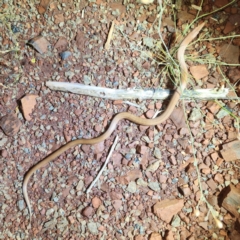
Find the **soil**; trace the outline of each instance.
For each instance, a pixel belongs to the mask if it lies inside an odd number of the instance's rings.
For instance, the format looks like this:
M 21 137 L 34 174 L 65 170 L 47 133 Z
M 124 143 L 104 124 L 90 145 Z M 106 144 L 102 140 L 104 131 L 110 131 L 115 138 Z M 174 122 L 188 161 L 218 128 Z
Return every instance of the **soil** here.
M 116 113 L 127 111 L 139 116 L 149 118 L 158 110 L 164 110 L 169 102 L 132 100 L 136 106 L 129 105 L 122 101 L 115 101 L 50 90 L 45 85 L 46 81 L 73 82 L 111 88 L 174 88 L 173 81 L 161 72 L 162 66 L 155 56 L 157 43 L 161 43 L 159 29 L 167 47 L 172 48 L 184 37 L 177 38 L 198 14 L 196 6 L 200 6 L 201 1 L 183 1 L 181 6 L 166 4 L 160 29 L 158 15 L 160 10 L 157 1 L 146 5 L 132 0 L 107 2 L 102 0 L 82 1 L 55 1 L 41 0 L 39 4 L 29 0 L 19 1 L 7 0 L 0 4 L 0 91 L 0 172 L 0 233 L 0 239 L 108 239 L 168 239 L 240 239 L 240 227 L 239 207 L 226 200 L 240 197 L 239 169 L 240 163 L 221 154 L 224 145 L 237 139 L 239 104 L 238 100 L 204 101 L 180 101 L 170 118 L 160 125 L 153 127 L 139 126 L 124 120 L 120 122 L 113 134 L 102 143 L 92 146 L 83 145 L 69 149 L 52 162 L 35 173 L 29 181 L 28 190 L 33 213 L 30 223 L 29 213 L 23 197 L 22 188 L 23 178 L 30 168 L 67 142 L 80 138 L 94 138 L 104 133 Z M 218 88 L 224 85 L 232 89 L 231 96 L 239 92 L 239 38 L 228 38 L 220 40 L 195 42 L 187 51 L 188 56 L 209 57 L 233 65 L 217 67 L 215 63 L 195 62 L 189 57 L 187 61 L 192 76 L 191 84 L 196 88 Z M 225 8 L 198 20 L 193 26 L 205 21 L 203 33 L 207 37 L 216 38 L 240 33 L 240 0 Z M 116 135 L 120 137 L 113 154 L 102 175 L 88 195 L 86 191 L 103 165 Z M 205 0 L 199 16 L 225 6 L 229 1 L 215 1 Z M 104 48 L 112 21 L 116 21 L 109 51 Z M 223 226 L 219 228 L 209 209 L 213 209 Z M 230 195 L 222 194 L 229 187 Z M 238 151 L 229 147 L 228 151 Z

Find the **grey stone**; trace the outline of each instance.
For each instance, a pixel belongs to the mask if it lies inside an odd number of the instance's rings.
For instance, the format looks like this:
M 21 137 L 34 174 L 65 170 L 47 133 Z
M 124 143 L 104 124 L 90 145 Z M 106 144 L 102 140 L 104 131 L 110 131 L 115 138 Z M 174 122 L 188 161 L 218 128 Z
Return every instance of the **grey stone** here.
M 150 189 L 151 189 L 156 192 L 160 191 L 160 184 L 157 182 L 150 182 L 148 185 Z
M 196 121 L 202 118 L 202 114 L 200 110 L 196 108 L 194 108 L 191 113 L 190 116 L 189 120 L 194 121 Z
M 97 235 L 98 233 L 98 228 L 96 223 L 92 222 L 91 222 L 87 224 L 87 226 L 89 230 L 92 234 Z
M 126 190 L 130 192 L 131 193 L 135 193 L 137 190 L 137 186 L 135 182 L 133 181 L 131 181 L 128 186 Z
M 179 227 L 181 223 L 181 220 L 179 216 L 177 214 L 173 219 L 171 225 L 171 226 L 175 227 Z
M 91 78 L 87 75 L 84 75 L 83 78 L 84 84 L 87 85 L 91 84 L 92 82 Z
M 18 205 L 19 210 L 22 211 L 25 207 L 25 205 L 24 200 L 19 200 L 17 205 Z

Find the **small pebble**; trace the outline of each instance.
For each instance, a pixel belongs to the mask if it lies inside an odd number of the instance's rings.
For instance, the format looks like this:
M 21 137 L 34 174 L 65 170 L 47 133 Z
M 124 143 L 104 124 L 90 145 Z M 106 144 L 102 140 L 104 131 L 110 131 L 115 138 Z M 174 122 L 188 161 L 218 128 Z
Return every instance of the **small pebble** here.
M 97 198 L 99 197 L 95 197 L 92 199 L 92 203 L 93 207 L 97 209 L 101 204 L 102 203 L 101 199 Z
M 130 192 L 131 193 L 135 193 L 137 189 L 136 183 L 133 181 L 131 181 L 128 186 L 126 190 Z
M 18 203 L 18 207 L 21 212 L 24 208 L 25 206 L 24 200 L 19 200 Z
M 87 224 L 87 226 L 89 230 L 92 234 L 97 235 L 98 233 L 98 228 L 96 223 L 92 222 L 91 222 Z
M 3 149 L 1 152 L 1 156 L 3 157 L 7 157 L 8 153 L 7 150 Z
M 94 214 L 94 212 L 93 208 L 88 206 L 89 207 L 84 208 L 82 212 L 82 215 L 89 218 Z
M 151 189 L 156 192 L 160 191 L 160 186 L 158 182 L 150 182 L 148 185 L 150 189 Z
M 69 51 L 66 51 L 62 52 L 59 54 L 62 60 L 64 60 L 70 57 L 72 53 Z

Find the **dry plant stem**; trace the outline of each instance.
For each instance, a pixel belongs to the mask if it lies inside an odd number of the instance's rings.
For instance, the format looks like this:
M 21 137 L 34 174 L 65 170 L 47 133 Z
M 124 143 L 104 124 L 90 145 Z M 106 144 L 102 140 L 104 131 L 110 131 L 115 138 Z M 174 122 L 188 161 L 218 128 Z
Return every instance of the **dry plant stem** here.
M 230 34 L 229 36 L 225 36 L 213 38 L 204 38 L 196 40 L 198 41 L 212 41 L 223 40 L 231 38 L 239 38 L 240 36 L 240 35 L 233 35 L 231 36 Z
M 92 188 L 98 180 L 99 178 L 102 174 L 102 173 L 106 167 L 107 163 L 108 163 L 111 156 L 115 148 L 119 138 L 117 134 L 117 136 L 115 138 L 114 142 L 109 153 L 107 158 L 104 164 L 99 172 L 97 176 L 91 184 L 87 190 L 86 193 L 87 195 L 91 190 Z
M 205 202 L 215 221 L 219 228 L 222 228 L 221 221 L 219 221 L 217 212 L 216 211 L 213 207 L 207 200 L 203 192 L 202 184 L 201 179 L 201 174 L 198 167 L 198 161 L 195 152 L 193 153 L 194 159 L 194 165 L 197 173 L 198 183 L 200 191 L 200 198 L 198 203 L 196 207 L 197 210 L 199 211 L 198 209 L 201 202 Z M 188 122 L 187 125 L 190 135 L 190 143 L 192 147 L 192 149 L 195 149 L 194 144 L 193 146 L 194 140 L 194 139 L 190 128 Z M 185 106 L 183 103 L 185 119 L 187 119 Z
M 50 82 L 46 82 L 46 86 L 53 90 L 68 92 L 95 97 L 115 100 L 124 99 L 166 99 L 175 92 L 173 91 L 162 89 L 114 89 L 101 87 L 91 86 L 77 83 L 59 82 L 54 82 L 48 81 Z M 228 89 L 224 88 L 225 89 L 204 89 L 188 90 L 184 90 L 182 96 L 181 94 L 181 99 L 227 99 Z
M 177 66 L 177 64 L 174 60 L 170 53 L 169 52 L 169 51 L 166 45 L 164 40 L 163 40 L 161 32 L 160 33 L 162 19 L 162 15 L 164 11 L 163 5 L 162 4 L 162 0 L 158 0 L 159 5 L 160 7 L 159 20 L 158 33 L 162 43 L 169 58 L 171 59 L 172 63 L 173 64 Z
M 111 25 L 111 27 L 108 34 L 107 40 L 105 44 L 105 49 L 108 50 L 109 50 L 110 46 L 110 44 L 112 37 L 115 23 L 114 20 Z
M 219 11 L 229 6 L 235 2 L 237 1 L 235 0 L 234 0 L 229 3 L 220 8 L 217 9 L 209 13 L 203 14 L 197 17 L 193 20 L 189 26 L 189 28 L 196 22 L 200 19 L 206 16 L 210 15 Z
M 23 193 L 27 206 L 29 210 L 30 218 L 31 220 L 31 208 L 30 201 L 28 195 L 27 188 L 28 182 L 31 177 L 36 171 L 45 166 L 67 150 L 80 144 L 94 145 L 95 144 L 103 141 L 109 137 L 113 132 L 117 128 L 118 122 L 124 119 L 128 120 L 136 124 L 148 126 L 152 126 L 157 125 L 163 122 L 168 119 L 174 109 L 180 98 L 181 94 L 186 86 L 187 82 L 187 69 L 184 58 L 184 54 L 186 49 L 188 45 L 197 35 L 202 28 L 203 28 L 204 24 L 201 24 L 193 30 L 183 41 L 180 46 L 178 54 L 178 58 L 181 70 L 181 85 L 175 91 L 165 111 L 161 115 L 156 118 L 152 119 L 144 119 L 127 112 L 123 112 L 116 115 L 113 119 L 107 131 L 98 137 L 90 139 L 78 139 L 70 142 L 61 147 L 57 150 L 32 167 L 26 174 L 24 178 L 23 185 Z
M 9 89 L 11 87 L 4 86 L 1 82 L 0 85 L 1 86 L 4 88 L 8 88 Z

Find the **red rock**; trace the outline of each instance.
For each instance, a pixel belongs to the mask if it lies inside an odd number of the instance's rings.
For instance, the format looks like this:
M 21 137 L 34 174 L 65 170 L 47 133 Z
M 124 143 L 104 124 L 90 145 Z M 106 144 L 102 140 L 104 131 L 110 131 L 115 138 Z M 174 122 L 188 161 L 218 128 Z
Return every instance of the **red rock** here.
M 128 182 L 126 178 L 126 176 L 118 176 L 120 177 L 116 177 L 117 182 L 120 184 L 124 185 L 128 184 Z
M 121 166 L 121 163 L 123 158 L 121 154 L 119 153 L 113 153 L 112 157 L 113 165 L 116 166 Z
M 8 153 L 7 150 L 3 149 L 2 151 L 1 149 L 1 155 L 3 158 L 7 157 Z
M 92 184 L 93 178 L 93 177 L 89 175 L 85 175 L 84 181 L 85 185 L 86 186 L 88 186 L 91 182 Z
M 94 126 L 94 130 L 97 132 L 100 132 L 102 129 L 102 125 L 98 125 L 98 124 Z
M 140 170 L 136 169 L 132 170 L 128 172 L 127 171 L 126 178 L 128 181 L 129 182 L 134 181 L 139 178 L 142 178 L 142 172 Z
M 188 237 L 191 235 L 191 232 L 190 232 L 185 228 L 182 227 L 183 230 L 181 231 L 180 235 L 180 239 L 184 240 L 186 239 L 190 240 L 189 239 Z M 181 215 L 180 217 L 182 218 Z M 187 219 L 186 220 L 187 222 Z
M 143 63 L 142 66 L 144 69 L 148 70 L 149 69 L 151 65 L 150 62 L 147 61 Z M 152 109 L 152 108 L 151 107 L 151 109 Z
M 13 136 L 16 135 L 22 125 L 21 121 L 20 121 L 16 115 L 16 114 L 11 113 L 4 116 L 0 119 L 0 126 L 5 134 L 9 136 Z
M 156 102 L 156 103 L 155 105 L 156 109 L 160 110 L 162 106 L 162 103 L 160 102 Z
M 190 145 L 188 145 L 185 150 L 185 153 L 188 154 L 195 152 L 194 151 L 193 147 Z
M 139 128 L 140 131 L 142 132 L 146 131 L 149 127 L 150 126 L 146 126 L 140 125 Z
M 187 147 L 189 143 L 188 144 L 188 139 L 186 138 L 178 138 L 177 140 L 180 145 L 181 145 L 183 149 L 187 149 L 185 148 Z
M 54 15 L 54 20 L 55 18 L 54 23 L 56 24 L 60 24 L 58 23 L 64 22 L 64 15 L 62 13 Z
M 65 141 L 68 142 L 71 140 L 71 136 L 69 135 L 69 131 L 64 130 L 63 134 L 64 132 L 64 135 Z
M 111 193 L 110 191 L 110 196 L 112 200 L 120 200 L 124 197 L 123 196 L 122 194 L 118 192 L 112 191 Z
M 98 227 L 98 230 L 102 232 L 106 231 L 106 228 L 105 227 L 101 225 L 101 226 Z
M 60 51 L 65 51 L 67 48 L 68 42 L 66 38 L 64 37 L 59 37 L 59 38 L 54 46 L 54 48 L 58 49 Z M 83 112 L 79 109 L 78 108 L 75 112 L 78 110 L 79 112 Z M 75 114 L 79 116 L 79 115 L 75 113 Z
M 94 151 L 95 154 L 102 153 L 104 151 L 105 147 L 103 140 L 102 142 L 100 142 L 96 144 L 93 145 Z
M 82 215 L 89 218 L 93 216 L 94 212 L 94 209 L 93 208 L 88 206 L 89 207 L 84 208 L 82 212 Z
M 170 162 L 174 165 L 178 164 L 177 163 L 175 156 L 171 155 L 170 158 Z
M 82 145 L 81 148 L 84 153 L 89 153 L 90 151 L 90 147 L 92 146 L 88 145 Z
M 147 17 L 147 21 L 150 23 L 153 23 L 156 18 L 156 16 L 152 15 L 151 15 Z
M 120 14 L 121 15 L 125 13 L 126 11 L 126 7 L 120 2 L 115 2 L 113 3 L 109 3 L 110 8 L 113 10 L 119 10 Z
M 150 119 L 153 118 L 153 117 L 155 113 L 155 111 L 153 110 L 148 110 L 146 113 L 146 117 Z
M 221 185 L 224 181 L 222 174 L 218 173 L 214 176 L 214 180 L 220 183 Z
M 34 38 L 29 41 L 29 44 L 41 54 L 44 54 L 46 51 L 47 53 L 48 47 L 50 44 L 45 38 L 41 36 L 38 36 Z
M 239 189 L 235 187 L 231 184 L 230 185 L 222 190 L 219 197 L 221 199 L 223 199 L 222 204 L 223 207 L 237 218 L 239 217 L 239 212 L 238 212 L 240 204 L 240 189 Z
M 93 207 L 97 209 L 98 207 L 99 209 L 99 207 L 102 203 L 102 202 L 98 197 L 94 197 L 92 200 L 92 203 Z
M 217 162 L 216 160 L 216 164 L 219 168 L 223 162 L 223 159 L 222 158 L 218 158 Z
M 162 240 L 162 236 L 158 233 L 155 232 L 151 234 L 149 240 Z
M 230 237 L 229 239 L 234 240 L 239 240 L 240 238 L 240 232 L 236 231 L 238 230 L 235 230 L 231 231 L 229 238 Z M 239 222 L 238 225 L 239 227 Z
M 148 134 L 146 135 L 150 138 L 148 139 L 153 139 L 154 135 L 154 131 L 150 128 L 148 129 L 147 129 L 146 133 Z
M 215 0 L 214 3 L 215 6 L 219 8 L 220 8 L 228 4 L 228 0 Z
M 180 187 L 180 188 L 182 192 L 185 197 L 190 196 L 192 193 L 191 189 L 188 187 Z
M 190 71 L 193 76 L 196 80 L 199 80 L 209 75 L 209 73 L 207 67 L 204 65 L 198 65 L 196 66 L 192 66 L 190 67 Z
M 168 178 L 166 175 L 161 175 L 163 174 L 159 175 L 159 179 L 160 183 L 166 183 L 166 182 Z
M 138 145 L 137 148 L 137 152 L 141 154 L 143 154 L 149 151 L 149 148 L 145 146 L 141 145 Z
M 219 54 L 224 62 L 231 64 L 238 64 L 239 62 L 239 47 L 228 43 L 229 44 L 226 44 L 222 45 L 220 49 Z
M 200 163 L 199 166 L 200 171 L 202 169 L 210 168 L 205 164 L 203 163 Z
M 184 127 L 180 129 L 179 134 L 182 135 L 187 135 L 189 133 L 189 129 L 185 127 Z
M 121 208 L 122 204 L 122 201 L 120 200 L 113 200 L 112 203 L 113 206 L 116 211 L 117 211 Z
M 172 231 L 168 231 L 166 236 L 165 240 L 175 240 L 174 237 L 174 236 Z
M 211 159 L 212 157 L 213 161 L 216 161 L 218 158 L 219 157 L 217 152 L 215 152 L 211 154 Z
M 212 114 L 216 114 L 219 110 L 220 108 L 219 104 L 215 103 L 217 102 L 209 101 L 207 104 L 207 108 Z
M 181 199 L 171 199 L 169 200 L 167 199 L 156 203 L 153 207 L 153 211 L 155 215 L 156 215 L 164 221 L 168 223 L 170 223 L 172 219 L 172 217 L 176 214 L 182 209 L 184 205 L 184 201 Z
M 237 141 L 228 142 L 230 143 L 224 144 L 222 147 L 224 148 L 220 151 L 221 153 L 221 154 L 225 161 L 233 161 L 239 159 L 240 159 L 240 140 L 235 140 Z
M 116 100 L 112 102 L 114 103 L 112 104 L 117 105 L 122 105 L 123 104 L 123 100 Z
M 38 10 L 39 14 L 41 14 L 45 13 L 47 9 L 50 2 L 50 0 L 41 0 L 39 6 L 38 5 Z
M 85 40 L 86 42 L 85 35 L 82 31 L 79 30 L 77 33 L 76 38 L 76 42 L 78 49 L 82 51 L 84 49 L 85 45 Z
M 206 139 L 211 139 L 215 133 L 214 129 L 211 129 L 207 131 L 204 135 Z
M 207 181 L 207 185 L 210 187 L 213 192 L 215 192 L 217 190 L 217 186 L 216 182 L 212 179 L 211 179 Z
M 209 223 L 207 222 L 199 222 L 199 226 L 200 226 L 204 229 L 208 231 L 209 229 L 208 230 Z
M 75 221 L 73 217 L 72 216 L 68 216 L 68 219 L 71 224 L 73 224 Z
M 173 121 L 174 125 L 178 128 L 177 129 L 183 128 L 187 128 L 186 122 L 185 121 L 184 112 L 182 107 L 177 107 L 179 108 L 175 108 L 169 118 Z
M 240 69 L 234 68 L 233 69 L 231 68 L 228 73 L 229 74 L 227 74 L 229 78 L 231 83 L 236 83 L 239 79 L 240 73 Z
M 233 39 L 233 44 L 239 46 L 240 46 L 240 38 L 237 38 Z
M 36 98 L 40 97 L 37 95 L 30 94 L 25 96 L 21 99 L 21 103 L 24 116 L 27 121 L 30 121 L 32 119 L 30 115 L 32 112 L 37 102 L 36 103 Z
M 80 109 L 75 110 L 74 112 L 76 116 L 80 116 L 82 112 L 82 110 Z
M 236 14 L 234 14 L 230 15 L 229 20 L 233 25 L 238 26 L 240 25 L 240 17 L 238 13 Z
M 191 22 L 195 17 L 195 15 L 193 15 L 187 12 L 187 10 L 183 10 L 185 11 L 178 11 L 177 15 L 177 19 L 180 19 L 182 24 L 182 22 L 190 21 Z
M 209 168 L 204 168 L 200 171 L 204 174 L 206 174 L 206 175 L 211 173 L 211 169 Z
M 46 9 L 44 8 L 40 5 L 39 4 L 38 9 L 39 14 L 41 14 L 45 13 Z
M 165 134 L 163 138 L 165 141 L 170 141 L 171 143 L 172 139 L 172 135 L 166 134 Z
M 129 111 L 133 113 L 136 113 L 137 112 L 137 108 L 133 106 L 131 106 L 128 108 L 128 112 Z
M 172 21 L 171 17 L 167 18 L 164 18 L 163 21 L 163 26 L 166 26 L 169 32 L 173 33 L 174 31 L 175 33 L 175 24 L 173 20 Z
M 227 23 L 225 25 L 223 32 L 225 34 L 227 34 L 231 32 L 235 29 L 235 25 L 233 24 L 229 21 L 227 21 Z

